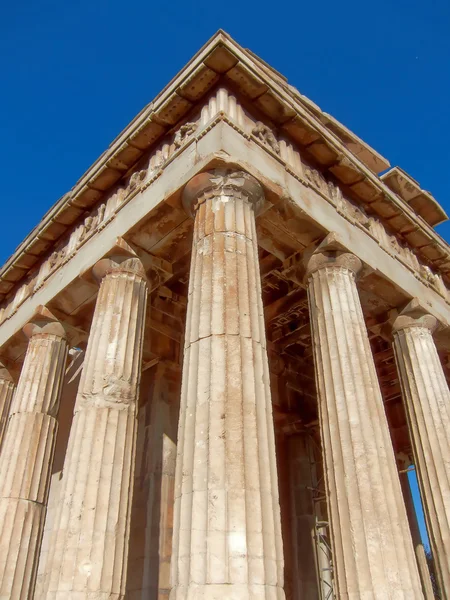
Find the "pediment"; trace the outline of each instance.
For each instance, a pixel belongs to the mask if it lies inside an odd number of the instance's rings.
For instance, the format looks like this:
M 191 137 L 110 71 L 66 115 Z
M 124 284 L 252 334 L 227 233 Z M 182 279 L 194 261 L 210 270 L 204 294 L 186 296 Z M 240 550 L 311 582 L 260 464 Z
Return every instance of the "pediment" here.
M 250 140 L 263 145 L 268 152 L 278 156 L 292 169 L 302 169 L 302 160 L 311 166 L 310 179 L 325 178 L 341 186 L 350 199 L 381 220 L 389 221 L 389 230 L 422 255 L 424 259 L 448 278 L 450 273 L 450 253 L 447 244 L 433 231 L 432 226 L 446 219 L 445 213 L 433 198 L 416 184 L 415 204 L 403 196 L 402 188 L 393 186 L 394 177 L 381 177 L 377 174 L 389 167 L 388 161 L 350 131 L 291 86 L 284 77 L 249 51 L 242 48 L 223 32 L 218 32 L 156 98 L 135 118 L 69 192 L 59 200 L 8 261 L 0 272 L 0 299 L 5 298 L 43 257 L 50 255 L 49 263 L 58 263 L 57 243 L 81 223 L 83 229 L 82 236 L 87 236 L 102 222 L 106 209 L 101 200 L 114 193 L 125 195 L 141 183 L 143 161 L 151 155 L 148 171 L 156 171 L 193 136 L 215 118 L 224 118 L 242 131 Z

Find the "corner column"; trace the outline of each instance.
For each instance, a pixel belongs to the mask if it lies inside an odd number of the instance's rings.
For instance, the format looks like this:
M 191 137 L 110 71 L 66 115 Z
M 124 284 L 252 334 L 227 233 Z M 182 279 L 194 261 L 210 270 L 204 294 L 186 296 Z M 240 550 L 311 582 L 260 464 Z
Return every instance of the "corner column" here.
M 49 574 L 45 586 L 47 600 L 117 600 L 124 597 L 125 591 L 136 439 L 136 410 L 138 400 L 147 296 L 147 285 L 143 266 L 137 258 L 118 255 L 99 261 L 94 268 L 94 276 L 101 282 L 90 333 L 76 402 L 63 473 L 63 481 L 49 553 Z
M 394 349 L 413 449 L 414 459 L 423 502 L 430 540 L 442 597 L 450 599 L 450 392 L 432 335 L 438 324 L 437 320 L 424 309 L 417 300 L 413 300 L 396 319 L 393 326 L 394 334 Z
M 33 596 L 47 503 L 51 471 L 58 424 L 57 419 L 67 354 L 67 343 L 64 328 L 46 308 L 40 307 L 35 316 L 23 329 L 29 340 L 28 346 L 17 389 L 11 407 L 11 412 L 0 456 L 0 599 L 27 600 Z
M 423 597 L 394 455 L 378 380 L 356 285 L 356 277 L 363 267 L 361 261 L 342 247 L 333 233 L 309 256 L 307 263 L 307 281 L 319 407 L 319 414 L 331 530 L 337 596 L 342 599 L 355 600 L 418 599 Z
M 1 453 L 2 444 L 10 411 L 10 407 L 15 387 L 13 380 L 9 372 L 0 361 L 0 451 Z
M 261 185 L 246 172 L 221 169 L 196 175 L 186 187 L 183 199 L 186 208 L 195 218 L 189 289 L 176 468 L 171 600 L 202 599 L 248 599 L 283 600 L 283 557 L 274 434 L 254 213 L 263 199 Z

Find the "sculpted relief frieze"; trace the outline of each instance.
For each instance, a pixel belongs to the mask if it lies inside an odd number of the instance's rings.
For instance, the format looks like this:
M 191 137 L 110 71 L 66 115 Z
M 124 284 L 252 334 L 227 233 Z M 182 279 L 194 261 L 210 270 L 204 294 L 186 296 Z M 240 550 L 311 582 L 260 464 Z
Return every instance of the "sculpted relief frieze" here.
M 410 269 L 419 280 L 432 288 L 450 304 L 450 293 L 440 276 L 421 263 L 411 248 L 400 243 L 396 237 L 388 232 L 381 221 L 365 213 L 363 209 L 344 196 L 342 190 L 319 171 L 306 164 L 292 143 L 266 124 L 256 119 L 240 105 L 235 96 L 221 87 L 195 117 L 183 124 L 152 151 L 145 162 L 120 185 L 110 192 L 103 201 L 87 214 L 84 218 L 72 231 L 28 277 L 18 289 L 7 305 L 0 309 L 0 323 L 11 317 L 22 303 L 44 285 L 48 278 L 52 277 L 60 267 L 73 258 L 81 246 L 92 238 L 112 220 L 126 203 L 137 194 L 147 188 L 163 171 L 166 165 L 188 145 L 205 135 L 219 120 L 224 120 L 237 131 L 263 148 L 283 164 L 285 169 L 300 181 L 313 189 L 333 205 L 339 214 L 353 224 L 363 229 L 390 255 Z

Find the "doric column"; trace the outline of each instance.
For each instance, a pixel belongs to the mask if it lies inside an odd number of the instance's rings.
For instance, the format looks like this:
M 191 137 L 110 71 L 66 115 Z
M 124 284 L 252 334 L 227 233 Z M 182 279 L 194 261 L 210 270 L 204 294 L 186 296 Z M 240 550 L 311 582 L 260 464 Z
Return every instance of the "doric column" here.
M 423 593 L 426 600 L 433 600 L 434 596 L 428 564 L 420 534 L 418 522 L 407 471 L 401 471 L 399 474 L 401 486 L 407 514 L 419 572 L 422 584 Z M 403 464 L 402 467 L 407 466 Z
M 397 318 L 394 323 L 394 349 L 413 449 L 414 457 L 425 513 L 429 535 L 441 591 L 444 598 L 450 598 L 450 393 L 432 335 L 437 325 L 437 320 L 426 311 L 417 301 L 413 300 Z
M 99 261 L 94 268 L 94 276 L 101 281 L 85 357 L 64 466 L 62 487 L 49 552 L 49 576 L 45 584 L 46 598 L 60 600 L 117 600 L 124 597 L 135 455 L 136 409 L 138 399 L 147 295 L 147 283 L 142 265 L 138 259 L 120 255 Z
M 262 189 L 256 180 L 245 172 L 218 170 L 196 175 L 184 191 L 184 204 L 195 216 L 190 278 L 177 452 L 171 600 L 201 599 L 283 599 L 283 559 L 273 423 L 255 224 L 255 211 L 262 198 Z
M 0 453 L 1 451 L 2 443 L 9 415 L 11 402 L 14 392 L 14 382 L 9 372 L 0 361 Z
M 308 259 L 307 266 L 307 279 L 319 408 L 319 414 L 334 559 L 334 569 L 337 596 L 341 599 L 357 600 L 388 599 L 417 599 L 423 597 L 387 422 L 355 279 L 362 267 L 361 260 L 344 250 L 334 235 L 330 234 Z
M 67 343 L 64 328 L 44 307 L 40 307 L 32 320 L 23 329 L 29 340 L 28 346 L 17 389 L 11 407 L 11 411 L 0 457 L 0 599 L 29 600 L 33 595 L 46 510 L 52 464 L 57 431 L 57 416 L 67 355 Z

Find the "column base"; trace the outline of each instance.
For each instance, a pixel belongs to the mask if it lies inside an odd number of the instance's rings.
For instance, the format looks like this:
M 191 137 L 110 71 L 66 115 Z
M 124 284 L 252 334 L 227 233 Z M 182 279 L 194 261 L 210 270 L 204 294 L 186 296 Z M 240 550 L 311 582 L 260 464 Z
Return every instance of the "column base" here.
M 278 586 L 251 584 L 192 584 L 185 586 L 179 585 L 171 590 L 170 596 L 169 600 L 285 600 L 285 594 L 283 588 Z

